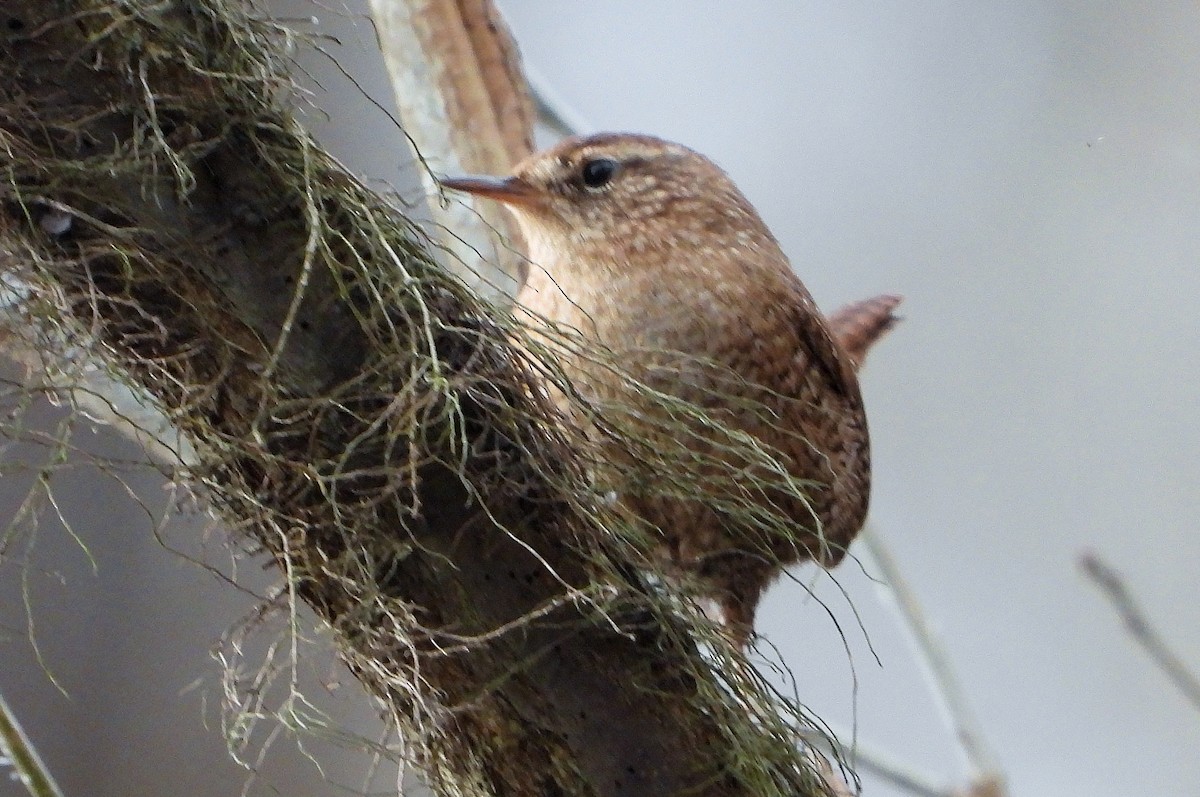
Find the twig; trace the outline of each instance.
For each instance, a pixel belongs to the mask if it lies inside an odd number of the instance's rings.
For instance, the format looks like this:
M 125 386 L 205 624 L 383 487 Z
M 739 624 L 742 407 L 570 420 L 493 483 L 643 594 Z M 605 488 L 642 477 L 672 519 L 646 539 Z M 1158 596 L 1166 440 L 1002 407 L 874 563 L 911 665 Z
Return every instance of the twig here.
M 52 776 L 26 735 L 2 695 L 0 695 L 0 750 L 7 758 L 0 763 L 11 765 L 19 782 L 23 784 L 33 797 L 64 797 Z
M 835 732 L 831 734 L 808 732 L 802 734 L 805 742 L 816 747 L 824 753 L 840 760 L 846 761 L 859 773 L 871 773 L 897 787 L 918 797 L 954 797 L 953 791 L 933 783 L 929 777 L 916 771 L 887 752 L 858 740 L 851 746 L 841 740 L 842 734 Z
M 1153 627 L 1143 611 L 1137 604 L 1121 576 L 1110 566 L 1093 553 L 1087 552 L 1080 556 L 1079 563 L 1086 576 L 1099 587 L 1136 641 L 1145 649 L 1159 669 L 1163 671 L 1194 707 L 1200 710 L 1200 680 L 1172 650 Z
M 990 748 L 942 643 L 928 622 L 916 594 L 901 573 L 898 564 L 887 545 L 871 526 L 866 526 L 860 536 L 880 570 L 917 648 L 918 657 L 926 664 L 935 691 L 940 698 L 970 767 L 973 782 L 1003 783 L 997 757 Z M 1002 786 L 997 793 L 1004 794 Z

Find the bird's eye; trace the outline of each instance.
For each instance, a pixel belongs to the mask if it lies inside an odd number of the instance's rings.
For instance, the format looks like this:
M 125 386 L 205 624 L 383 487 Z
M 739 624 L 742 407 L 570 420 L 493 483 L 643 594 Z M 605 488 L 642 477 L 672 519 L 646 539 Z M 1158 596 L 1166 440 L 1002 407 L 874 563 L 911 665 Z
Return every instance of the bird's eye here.
M 597 158 L 585 162 L 582 167 L 581 174 L 583 184 L 590 189 L 598 189 L 603 187 L 611 181 L 618 171 L 618 164 L 613 160 L 605 158 Z

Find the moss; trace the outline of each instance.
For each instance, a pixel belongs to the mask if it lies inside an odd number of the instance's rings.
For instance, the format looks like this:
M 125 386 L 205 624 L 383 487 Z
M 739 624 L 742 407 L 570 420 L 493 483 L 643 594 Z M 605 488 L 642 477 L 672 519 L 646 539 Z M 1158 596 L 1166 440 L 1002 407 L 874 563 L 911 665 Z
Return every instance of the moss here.
M 706 794 L 816 794 L 821 787 L 794 730 L 811 724 L 801 709 L 774 696 L 683 593 L 651 577 L 644 529 L 604 498 L 592 435 L 572 430 L 544 398 L 543 378 L 561 380 L 551 358 L 526 356 L 510 315 L 480 299 L 434 262 L 429 240 L 393 206 L 358 183 L 315 145 L 287 110 L 298 98 L 287 72 L 294 34 L 240 4 L 213 0 L 182 3 L 33 0 L 6 4 L 0 59 L 0 262 L 5 282 L 24 290 L 28 343 L 104 367 L 155 402 L 196 449 L 176 477 L 202 487 L 210 506 L 244 542 L 273 558 L 287 578 L 281 605 L 303 599 L 332 627 L 340 654 L 369 689 L 385 699 L 412 755 L 440 794 L 600 794 L 628 790 Z M 715 463 L 689 463 L 688 448 L 642 451 L 666 491 L 717 493 L 705 480 L 745 479 Z M 791 521 L 748 499 L 726 509 L 748 515 L 771 534 L 785 534 Z M 723 444 L 775 471 L 772 455 L 729 431 Z M 614 417 L 608 434 L 628 434 Z

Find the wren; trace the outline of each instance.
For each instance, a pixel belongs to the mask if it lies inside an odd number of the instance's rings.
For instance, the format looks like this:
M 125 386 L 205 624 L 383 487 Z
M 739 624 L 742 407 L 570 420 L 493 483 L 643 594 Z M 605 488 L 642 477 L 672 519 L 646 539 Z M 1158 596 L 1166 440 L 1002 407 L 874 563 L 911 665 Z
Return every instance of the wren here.
M 573 416 L 582 426 L 624 428 L 626 436 L 595 433 L 614 473 L 630 475 L 616 492 L 620 503 L 653 529 L 654 548 L 667 575 L 693 584 L 720 607 L 729 633 L 740 645 L 748 641 L 761 592 L 789 564 L 812 559 L 826 568 L 838 564 L 863 525 L 868 509 L 871 471 L 868 429 L 856 369 L 870 344 L 892 325 L 897 297 L 885 296 L 846 308 L 835 318 L 852 353 L 841 345 L 764 222 L 727 175 L 709 159 L 681 145 L 644 135 L 606 133 L 566 140 L 523 161 L 505 178 L 469 177 L 441 180 L 444 187 L 500 201 L 514 214 L 527 243 L 531 270 L 515 301 L 525 323 L 544 342 L 572 332 L 588 346 L 559 346 L 560 363 L 577 394 L 597 411 Z M 679 450 L 691 483 L 660 463 L 657 474 L 642 452 Z M 746 439 L 773 455 L 774 471 L 745 453 Z M 774 523 L 744 509 L 747 501 L 766 508 Z M 669 399 L 680 400 L 700 413 L 672 406 Z M 730 483 L 727 474 L 746 474 L 742 483 Z M 557 401 L 572 406 L 558 390 Z

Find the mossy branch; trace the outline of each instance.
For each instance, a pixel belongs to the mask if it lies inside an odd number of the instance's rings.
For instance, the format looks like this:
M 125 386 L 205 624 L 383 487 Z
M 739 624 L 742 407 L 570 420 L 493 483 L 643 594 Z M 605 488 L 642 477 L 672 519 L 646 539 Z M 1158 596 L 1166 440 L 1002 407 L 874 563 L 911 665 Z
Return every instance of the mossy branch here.
M 591 500 L 570 440 L 555 432 L 531 369 L 509 345 L 512 321 L 434 263 L 426 240 L 397 210 L 346 174 L 293 122 L 284 30 L 228 0 L 7 0 L 0 23 L 0 277 L 27 290 L 25 342 L 87 352 L 150 396 L 194 446 L 196 461 L 185 473 L 235 532 L 273 558 L 289 578 L 289 588 L 335 631 L 340 653 L 367 688 L 386 702 L 430 781 L 444 795 L 788 795 L 821 793 L 821 781 L 765 686 L 728 659 L 700 655 L 688 622 L 638 576 L 622 536 L 603 533 L 604 502 Z

